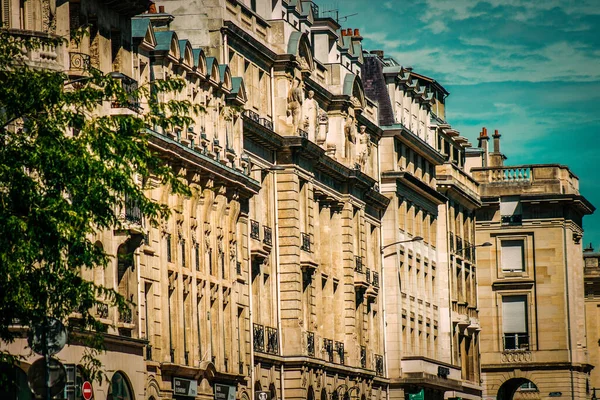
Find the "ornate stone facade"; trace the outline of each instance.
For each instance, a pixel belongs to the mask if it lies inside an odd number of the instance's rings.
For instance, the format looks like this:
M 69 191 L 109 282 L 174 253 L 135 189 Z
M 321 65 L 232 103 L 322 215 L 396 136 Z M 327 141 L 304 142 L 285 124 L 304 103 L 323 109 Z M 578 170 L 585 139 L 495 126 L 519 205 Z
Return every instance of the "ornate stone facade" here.
M 583 261 L 581 243 L 583 217 L 593 212 L 595 208 L 579 193 L 578 178 L 565 166 L 555 164 L 504 166 L 505 157 L 500 151 L 500 135 L 497 130 L 493 136 L 493 151 L 488 151 L 489 136 L 485 127 L 480 136 L 480 148 L 468 153 L 473 178 L 479 183 L 483 207 L 477 211 L 476 242 L 491 244 L 477 250 L 480 322 L 483 329 L 480 334 L 481 362 L 484 397 L 502 399 L 519 398 L 545 398 L 559 395 L 576 399 L 590 398 L 589 374 L 592 367 L 588 355 L 586 339 L 583 280 Z

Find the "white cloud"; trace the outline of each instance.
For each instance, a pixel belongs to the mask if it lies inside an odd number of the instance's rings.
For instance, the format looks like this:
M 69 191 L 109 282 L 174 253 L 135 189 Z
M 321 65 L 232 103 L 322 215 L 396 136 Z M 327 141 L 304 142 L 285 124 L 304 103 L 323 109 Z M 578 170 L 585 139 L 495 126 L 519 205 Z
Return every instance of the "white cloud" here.
M 406 39 L 402 38 L 390 39 L 388 34 L 383 32 L 367 32 L 362 34 L 363 38 L 367 39 L 377 45 L 385 47 L 385 50 L 392 50 L 396 49 L 401 46 L 410 46 L 416 43 L 418 39 Z
M 437 34 L 443 33 L 448 31 L 449 29 L 445 23 L 440 20 L 436 20 L 431 23 L 427 25 L 426 24 L 426 28 L 430 30 L 432 33 Z
M 530 49 L 522 45 L 494 42 L 479 38 L 460 38 L 461 47 L 452 48 L 425 47 L 413 50 L 390 52 L 401 64 L 426 69 L 445 84 L 475 84 L 485 82 L 521 81 L 535 82 L 558 81 L 586 82 L 600 80 L 600 71 L 597 67 L 598 63 L 598 56 L 591 47 L 583 43 L 562 41 L 548 44 L 536 49 Z

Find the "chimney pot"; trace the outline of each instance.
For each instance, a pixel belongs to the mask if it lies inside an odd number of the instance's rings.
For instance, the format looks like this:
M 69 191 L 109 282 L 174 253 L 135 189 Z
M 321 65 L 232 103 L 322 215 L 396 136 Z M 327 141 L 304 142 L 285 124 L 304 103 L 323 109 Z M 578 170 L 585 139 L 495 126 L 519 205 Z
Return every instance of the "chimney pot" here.
M 347 34 L 345 35 L 349 36 L 352 36 L 352 28 L 348 28 L 347 30 Z
M 344 29 L 341 30 L 341 35 L 342 37 L 346 35 L 346 30 Z
M 149 14 L 153 14 L 157 13 L 157 11 L 155 3 L 151 2 L 149 5 L 148 12 Z
M 165 9 L 164 5 L 160 5 L 159 8 L 159 12 L 161 13 L 165 13 Z
M 498 131 L 497 128 L 494 132 L 494 137 L 498 137 L 499 138 L 501 136 Z
M 354 36 L 356 37 L 360 36 L 360 32 L 359 29 L 354 29 Z

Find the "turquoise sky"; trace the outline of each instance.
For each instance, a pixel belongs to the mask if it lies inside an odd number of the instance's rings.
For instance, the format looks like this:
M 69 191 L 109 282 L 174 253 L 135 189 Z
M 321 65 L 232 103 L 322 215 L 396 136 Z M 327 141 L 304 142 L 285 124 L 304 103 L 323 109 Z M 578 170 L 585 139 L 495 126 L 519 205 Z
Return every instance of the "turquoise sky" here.
M 600 144 L 600 18 L 600 2 L 596 0 L 565 1 L 561 0 L 509 0 L 495 1 L 431 0 L 381 1 L 346 0 L 342 1 L 317 0 L 321 11 L 338 8 L 340 17 L 357 13 L 340 22 L 344 28 L 359 28 L 364 39 L 363 46 L 367 50 L 382 49 L 401 63 L 437 80 L 451 93 L 447 101 L 447 121 L 475 144 L 482 125 L 492 131 L 497 128 L 502 135 L 501 149 L 508 157 L 507 164 L 547 163 L 567 164 L 580 179 L 580 191 L 599 209 L 595 214 L 584 219 L 584 244 L 593 243 L 596 249 L 600 246 Z

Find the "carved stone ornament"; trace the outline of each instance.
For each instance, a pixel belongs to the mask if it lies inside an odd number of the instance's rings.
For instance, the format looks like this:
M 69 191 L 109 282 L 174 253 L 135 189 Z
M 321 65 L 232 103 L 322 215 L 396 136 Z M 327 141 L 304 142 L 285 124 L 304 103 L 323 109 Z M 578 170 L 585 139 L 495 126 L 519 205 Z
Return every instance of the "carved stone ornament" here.
M 287 100 L 287 116 L 292 118 L 293 133 L 297 133 L 302 119 L 302 106 L 304 99 L 303 87 L 303 83 L 298 79 L 294 79 L 291 87 L 288 93 Z

